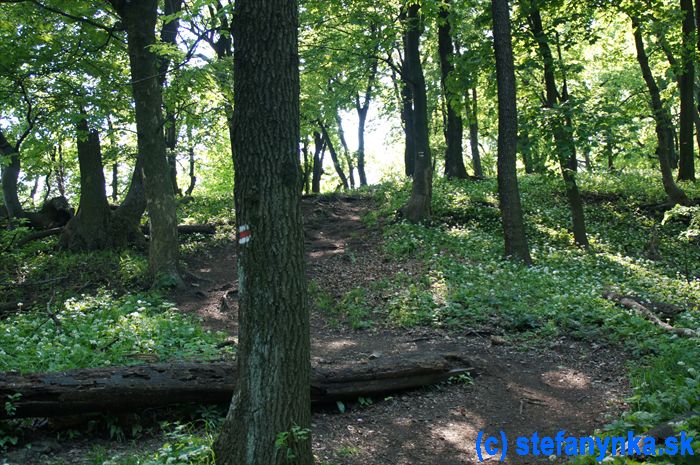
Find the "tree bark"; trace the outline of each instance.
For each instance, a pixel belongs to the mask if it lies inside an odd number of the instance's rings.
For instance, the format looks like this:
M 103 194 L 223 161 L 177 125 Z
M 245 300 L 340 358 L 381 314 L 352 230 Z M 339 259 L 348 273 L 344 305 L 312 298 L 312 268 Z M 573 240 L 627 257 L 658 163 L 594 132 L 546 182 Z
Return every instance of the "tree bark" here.
M 536 172 L 532 157 L 532 148 L 528 130 L 525 128 L 521 128 L 518 137 L 518 149 L 521 154 L 522 159 L 525 169 L 526 174 L 531 174 Z
M 240 377 L 235 363 L 223 362 L 201 363 L 178 363 L 71 370 L 62 372 L 28 374 L 0 373 L 0 398 L 20 393 L 21 397 L 12 403 L 16 410 L 11 418 L 43 417 L 100 412 L 134 411 L 182 403 L 221 404 L 229 402 Z M 359 397 L 370 397 L 412 389 L 438 383 L 463 373 L 476 374 L 485 368 L 458 354 L 419 354 L 381 358 L 365 363 L 354 363 L 331 368 L 314 368 L 309 383 L 312 403 L 321 405 L 341 400 L 355 400 Z M 0 409 L 0 420 L 9 417 L 5 409 Z
M 136 112 L 137 139 L 139 151 L 143 158 L 143 173 L 150 225 L 149 258 L 149 268 L 156 285 L 180 286 L 182 282 L 178 268 L 179 250 L 177 227 L 176 207 L 172 183 L 168 175 L 169 167 L 166 157 L 166 148 L 163 130 L 162 99 L 162 91 L 158 76 L 158 58 L 150 47 L 155 41 L 155 27 L 157 19 L 158 0 L 144 0 L 137 2 L 127 2 L 123 0 L 110 0 L 126 26 L 133 92 Z
M 345 134 L 340 115 L 336 110 L 336 122 L 338 131 L 338 135 L 342 146 L 343 147 L 344 157 L 348 165 L 348 178 L 351 189 L 355 189 L 356 185 L 355 184 L 354 172 L 355 166 L 354 168 L 353 158 L 350 152 L 347 142 L 345 138 Z
M 431 207 L 432 195 L 432 159 L 429 138 L 428 111 L 426 89 L 420 54 L 420 38 L 424 28 L 419 4 L 412 4 L 407 7 L 407 12 L 405 28 L 405 51 L 406 73 L 404 77 L 410 86 L 414 105 L 413 118 L 416 156 L 411 195 L 406 205 L 401 208 L 400 212 L 402 216 L 412 222 L 418 222 L 430 220 L 432 213 Z
M 445 163 L 445 177 L 450 178 L 467 179 L 467 174 L 463 159 L 463 146 L 462 142 L 463 132 L 463 122 L 458 110 L 455 106 L 455 100 L 459 98 L 459 93 L 452 92 L 449 81 L 454 69 L 453 61 L 455 56 L 451 29 L 451 0 L 445 0 L 440 4 L 438 24 L 438 47 L 441 75 L 441 84 L 446 110 L 446 122 L 444 134 L 446 142 Z
M 111 247 L 115 238 L 112 230 L 111 217 L 112 213 L 107 200 L 99 135 L 97 131 L 88 129 L 87 115 L 83 114 L 77 125 L 77 148 L 79 161 L 81 193 L 78 213 L 71 220 L 63 231 L 59 244 L 61 248 L 72 250 L 99 250 Z
M 357 168 L 361 188 L 367 185 L 367 180 L 365 168 L 365 143 L 366 121 L 372 98 L 373 90 L 376 78 L 378 67 L 378 59 L 374 58 L 370 66 L 369 76 L 367 80 L 367 86 L 362 101 L 360 101 L 360 97 L 357 93 L 355 105 L 358 116 L 358 140 L 357 163 Z M 371 33 L 375 34 L 375 29 L 373 25 Z M 375 55 L 377 50 L 375 48 Z
M 194 146 L 191 144 L 188 150 L 189 160 L 189 174 L 190 182 L 188 187 L 185 192 L 185 196 L 191 196 L 192 193 L 196 185 L 197 179 L 195 169 L 195 159 Z
M 632 18 L 632 23 L 638 62 L 650 95 L 650 105 L 654 116 L 656 133 L 658 142 L 656 152 L 658 158 L 664 189 L 670 202 L 674 204 L 689 204 L 689 200 L 683 190 L 675 183 L 669 159 L 669 133 L 668 128 L 671 123 L 671 117 L 661 98 L 660 90 L 653 75 L 645 48 L 639 22 L 636 18 Z
M 695 167 L 694 156 L 695 152 L 694 129 L 694 121 L 696 112 L 695 103 L 695 76 L 694 49 L 696 44 L 692 43 L 696 29 L 693 4 L 693 0 L 680 0 L 680 5 L 683 16 L 682 26 L 681 71 L 679 78 L 680 104 L 679 165 L 678 180 L 695 180 Z
M 405 171 L 405 175 L 409 177 L 413 177 L 415 170 L 416 149 L 415 140 L 415 127 L 414 120 L 413 97 L 410 85 L 404 77 L 401 84 L 402 118 L 404 123 L 405 143 L 404 159 Z M 402 68 L 402 75 L 407 76 L 408 71 L 405 59 Z M 405 33 L 404 35 L 404 49 L 406 46 Z
M 499 202 L 504 233 L 506 256 L 515 258 L 527 264 L 531 264 L 531 259 L 526 236 L 518 184 L 516 166 L 518 129 L 515 71 L 512 46 L 510 19 L 510 9 L 508 0 L 492 0 L 493 33 L 498 92 L 498 114 L 499 121 L 498 144 L 498 180 Z
M 540 10 L 535 7 L 529 7 L 528 18 L 533 35 L 537 42 L 540 55 L 544 65 L 545 90 L 546 94 L 545 107 L 552 111 L 553 134 L 560 168 L 565 186 L 566 194 L 572 218 L 572 226 L 575 242 L 580 246 L 585 247 L 589 246 L 587 237 L 583 205 L 576 180 L 577 163 L 576 152 L 571 119 L 567 113 L 569 109 L 565 107 L 568 100 L 568 93 L 565 83 L 560 95 L 556 82 L 554 61 L 547 37 L 543 28 Z
M 18 196 L 18 182 L 21 169 L 21 162 L 18 148 L 10 144 L 3 133 L 0 129 L 0 151 L 5 163 L 2 169 L 2 189 L 5 207 L 10 221 L 24 217 L 24 211 Z
M 77 127 L 78 132 L 77 145 L 80 173 L 81 193 L 78 213 L 68 223 L 61 233 L 59 244 L 61 248 L 73 251 L 90 251 L 124 247 L 130 244 L 142 243 L 143 237 L 138 229 L 138 221 L 141 215 L 136 218 L 123 216 L 123 212 L 118 215 L 111 212 L 106 194 L 106 188 L 99 135 L 97 131 L 89 129 L 86 117 L 83 113 Z
M 472 166 L 475 177 L 480 178 L 484 176 L 481 162 L 479 144 L 478 106 L 477 91 L 475 86 L 471 90 L 471 95 L 469 99 L 472 102 L 468 105 L 469 117 L 469 134 L 472 162 Z
M 302 177 L 299 164 L 300 116 L 299 96 L 300 90 L 298 44 L 298 2 L 294 0 L 237 0 L 235 4 L 234 41 L 234 149 L 236 218 L 239 234 L 238 270 L 239 286 L 239 338 L 237 369 L 238 379 L 229 412 L 213 447 L 218 465 L 282 465 L 289 453 L 295 456 L 294 462 L 300 465 L 312 465 L 310 429 L 310 364 L 309 317 L 307 303 L 301 204 Z M 275 443 L 281 432 L 304 431 L 303 435 L 290 434 L 284 448 L 277 447 Z
M 314 134 L 314 155 L 312 173 L 312 182 L 311 193 L 320 193 L 320 185 L 321 177 L 323 174 L 323 162 L 325 154 L 325 140 L 320 133 L 316 131 Z
M 319 126 L 321 129 L 322 133 L 325 143 L 328 148 L 332 161 L 337 174 L 340 179 L 342 186 L 344 190 L 348 190 L 349 186 L 347 178 L 344 172 L 334 145 L 332 141 L 325 125 L 322 121 L 318 121 Z

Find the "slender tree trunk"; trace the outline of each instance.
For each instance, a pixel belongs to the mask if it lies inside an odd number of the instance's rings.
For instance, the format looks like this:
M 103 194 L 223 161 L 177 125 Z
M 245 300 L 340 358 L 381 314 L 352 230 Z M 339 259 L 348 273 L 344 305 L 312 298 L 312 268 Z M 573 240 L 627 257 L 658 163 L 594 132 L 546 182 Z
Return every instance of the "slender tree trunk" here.
M 416 151 L 415 134 L 414 114 L 413 103 L 413 95 L 410 84 L 404 79 L 401 86 L 402 108 L 402 117 L 404 121 L 405 143 L 404 163 L 405 167 L 405 175 L 410 177 L 414 176 L 415 168 Z M 402 68 L 402 75 L 407 76 L 408 71 L 405 59 Z M 405 40 L 405 33 L 404 36 L 404 47 L 406 47 Z
M 367 179 L 365 169 L 365 141 L 366 121 L 369 108 L 369 104 L 365 107 L 357 106 L 358 122 L 358 140 L 357 163 L 358 174 L 360 182 L 360 186 L 367 186 Z
M 4 164 L 2 168 L 2 189 L 5 206 L 9 220 L 17 219 L 24 217 L 24 212 L 18 194 L 19 175 L 21 170 L 21 165 L 19 152 L 17 148 L 9 143 L 5 137 L 3 132 L 0 130 L 0 152 L 2 156 Z
M 695 8 L 696 30 L 697 48 L 697 52 L 700 56 L 700 0 L 695 0 L 694 4 Z M 698 117 L 696 119 L 696 129 L 698 148 L 700 151 L 700 84 L 697 88 L 696 101 L 696 108 Z
M 573 129 L 570 116 L 566 114 L 567 109 L 556 108 L 560 105 L 564 107 L 568 100 L 568 94 L 565 84 L 561 95 L 557 88 L 553 55 L 543 28 L 540 11 L 535 7 L 530 7 L 528 18 L 533 35 L 537 41 L 540 54 L 544 64 L 544 72 L 546 96 L 545 106 L 549 109 L 556 112 L 553 116 L 553 134 L 560 167 L 565 186 L 566 194 L 571 213 L 574 239 L 579 246 L 585 247 L 589 246 L 587 237 L 583 205 L 576 180 L 577 163 L 575 145 L 573 138 Z
M 671 123 L 670 115 L 662 100 L 659 88 L 653 75 L 645 48 L 639 22 L 636 18 L 632 18 L 632 23 L 638 62 L 650 95 L 650 105 L 654 116 L 655 126 L 658 142 L 656 151 L 659 162 L 663 186 L 670 202 L 674 204 L 689 204 L 687 196 L 675 183 L 669 159 L 669 133 L 668 128 Z
M 166 109 L 166 122 L 165 140 L 168 166 L 169 170 L 169 177 L 175 194 L 181 195 L 182 192 L 178 185 L 177 174 L 177 156 L 176 152 L 177 142 L 177 129 L 175 116 Z
M 475 176 L 480 178 L 484 176 L 481 161 L 479 147 L 478 109 L 477 90 L 475 86 L 471 90 L 471 95 L 469 99 L 471 102 L 469 106 L 469 123 L 470 145 L 471 150 L 472 166 Z
M 118 189 L 119 181 L 118 177 L 119 163 L 116 162 L 112 164 L 112 179 L 111 184 L 112 196 L 111 194 L 112 201 L 116 203 L 118 199 Z
M 355 189 L 354 166 L 353 160 L 349 150 L 349 148 L 345 138 L 345 134 L 344 129 L 342 123 L 342 119 L 337 111 L 336 113 L 336 122 L 338 130 L 339 139 L 343 148 L 344 158 L 348 165 L 348 177 L 351 189 Z
M 176 208 L 172 183 L 168 175 L 169 167 L 166 157 L 166 148 L 163 130 L 162 102 L 162 91 L 158 76 L 158 58 L 149 46 L 155 43 L 155 27 L 157 19 L 158 0 L 142 0 L 138 2 L 126 2 L 122 0 L 110 0 L 126 25 L 133 93 L 135 104 L 139 151 L 143 158 L 143 171 L 150 222 L 149 261 L 150 270 L 157 285 L 182 285 L 178 267 L 179 253 Z
M 189 158 L 189 174 L 190 182 L 188 187 L 185 193 L 186 196 L 191 196 L 194 189 L 196 185 L 197 180 L 195 168 L 195 157 L 194 146 L 191 144 L 188 150 Z
M 526 235 L 518 185 L 516 166 L 517 146 L 517 110 L 515 72 L 512 46 L 509 5 L 508 0 L 492 0 L 493 31 L 498 92 L 499 131 L 498 136 L 498 186 L 506 255 L 520 260 L 527 264 L 531 263 Z
M 325 143 L 328 148 L 332 161 L 337 174 L 340 179 L 342 186 L 344 190 L 348 190 L 349 186 L 347 178 L 344 172 L 334 145 L 332 141 L 325 125 L 322 121 L 318 121 L 319 126 L 321 129 L 322 133 Z
M 607 168 L 609 172 L 614 172 L 615 168 L 614 167 L 614 143 L 613 136 L 608 128 L 605 135 L 605 151 L 607 159 Z
M 521 154 L 526 173 L 531 174 L 536 172 L 533 162 L 532 157 L 531 143 L 528 130 L 525 128 L 521 128 L 519 133 L 518 140 L 518 149 Z
M 419 4 L 410 4 L 408 8 L 405 29 L 406 41 L 405 59 L 407 73 L 404 77 L 411 87 L 414 107 L 413 116 L 416 154 L 411 195 L 406 205 L 401 208 L 402 215 L 411 222 L 418 222 L 430 220 L 432 213 L 431 207 L 432 195 L 432 160 L 429 136 L 428 111 L 426 89 L 420 54 L 420 38 L 424 28 Z
M 460 95 L 451 91 L 449 80 L 454 70 L 453 60 L 455 55 L 451 30 L 451 17 L 450 13 L 451 5 L 451 0 L 445 0 L 440 6 L 438 25 L 438 46 L 441 74 L 441 84 L 446 110 L 445 138 L 446 142 L 445 163 L 445 176 L 449 178 L 467 179 L 467 174 L 463 159 L 463 146 L 462 142 L 463 132 L 463 122 L 458 110 L 455 106 L 455 101 Z
M 62 140 L 59 140 L 57 145 L 58 161 L 58 166 L 56 171 L 57 177 L 57 188 L 61 197 L 66 197 L 65 184 L 65 168 L 63 156 L 62 144 Z
M 360 99 L 360 95 L 356 93 L 356 109 L 358 116 L 358 140 L 357 163 L 357 169 L 361 187 L 367 186 L 367 180 L 365 168 L 365 143 L 366 121 L 372 98 L 378 67 L 378 59 L 374 58 L 370 66 L 369 75 L 367 81 L 367 85 L 362 102 Z M 371 32 L 374 35 L 377 29 L 372 25 Z M 376 56 L 378 48 L 378 41 L 374 51 Z
M 692 41 L 696 32 L 693 4 L 692 0 L 680 0 L 680 6 L 683 13 L 682 32 L 681 64 L 682 73 L 679 77 L 680 100 L 681 104 L 680 113 L 680 142 L 678 179 L 683 180 L 695 180 L 694 141 L 694 121 L 696 112 L 695 103 L 695 76 L 694 51 L 695 45 Z
M 299 161 L 299 136 L 298 5 L 297 0 L 237 0 L 235 6 L 234 41 L 234 145 L 236 219 L 239 230 L 239 343 L 237 355 L 238 380 L 229 412 L 214 447 L 217 465 L 280 465 L 289 463 L 288 457 L 293 456 L 293 464 L 312 465 L 310 426 L 310 346 L 300 194 L 302 183 Z M 284 432 L 288 433 L 283 444 L 276 443 Z
M 309 139 L 306 135 L 303 140 L 302 146 L 303 162 L 303 191 L 305 194 L 309 194 L 311 190 L 311 175 L 313 167 L 313 160 L 309 160 Z
M 312 188 L 311 186 L 312 193 L 320 193 L 320 185 L 321 177 L 323 174 L 323 163 L 325 152 L 325 140 L 319 132 L 314 132 L 314 153 L 312 179 Z

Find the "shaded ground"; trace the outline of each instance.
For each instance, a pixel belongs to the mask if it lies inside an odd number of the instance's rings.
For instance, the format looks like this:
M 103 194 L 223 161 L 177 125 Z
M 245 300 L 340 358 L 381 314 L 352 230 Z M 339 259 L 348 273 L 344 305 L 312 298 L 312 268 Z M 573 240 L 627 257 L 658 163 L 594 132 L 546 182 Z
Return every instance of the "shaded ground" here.
M 608 415 L 617 416 L 624 407 L 623 399 L 629 394 L 624 369 L 625 357 L 621 351 L 607 346 L 563 339 L 551 341 L 548 347 L 514 346 L 485 332 L 457 333 L 428 328 L 397 329 L 376 320 L 370 329 L 353 330 L 339 317 L 320 309 L 312 309 L 312 362 L 321 366 L 339 363 L 365 363 L 368 359 L 395 354 L 432 351 L 458 352 L 474 359 L 478 373 L 474 378 L 396 395 L 387 399 L 373 399 L 371 404 L 350 403 L 342 415 L 336 410 L 315 413 L 313 417 L 314 450 L 319 464 L 347 465 L 450 465 L 477 463 L 475 444 L 477 434 L 481 429 L 491 434 L 504 430 L 510 439 L 535 432 L 552 435 L 562 429 L 573 435 L 589 435 L 604 424 Z M 349 291 L 358 287 L 369 289 L 375 281 L 400 273 L 418 276 L 423 272 L 421 262 L 391 262 L 382 253 L 380 231 L 364 227 L 360 217 L 372 208 L 369 200 L 359 197 L 323 197 L 303 199 L 309 277 L 319 291 L 337 301 Z M 209 328 L 229 332 L 233 341 L 237 334 L 237 294 L 235 245 L 231 243 L 188 258 L 188 288 L 172 296 L 181 311 L 199 314 Z M 156 450 L 166 439 L 158 435 L 147 439 L 119 444 L 103 440 L 85 439 L 60 443 L 52 439 L 35 443 L 46 450 L 14 457 L 9 463 L 97 463 L 86 459 L 87 452 L 99 447 L 106 449 L 106 458 L 117 453 Z M 506 463 L 544 463 L 544 457 L 516 457 L 511 454 Z
M 502 339 L 477 334 L 463 335 L 431 329 L 393 329 L 379 322 L 366 330 L 353 330 L 326 312 L 316 309 L 312 313 L 312 362 L 321 365 L 352 361 L 362 363 L 371 358 L 394 354 L 433 351 L 458 352 L 480 360 L 481 373 L 469 382 L 448 384 L 394 396 L 388 400 L 377 399 L 370 406 L 350 405 L 345 413 L 321 412 L 313 416 L 314 450 L 320 463 L 352 465 L 465 464 L 477 462 L 475 447 L 477 433 L 482 430 L 492 434 L 502 430 L 511 438 L 534 433 L 553 435 L 562 429 L 573 435 L 590 435 L 605 423 L 608 415 L 618 416 L 628 392 L 624 366 L 625 356 L 614 348 L 563 339 L 552 341 L 547 348 L 515 347 L 503 344 Z M 303 204 L 309 277 L 322 292 L 337 300 L 355 287 L 369 288 L 372 283 L 400 272 L 418 275 L 421 271 L 421 263 L 389 261 L 381 252 L 381 232 L 364 227 L 360 217 L 372 207 L 367 199 L 338 196 L 305 199 Z M 195 280 L 197 287 L 175 296 L 180 310 L 200 314 L 209 327 L 236 333 L 235 252 L 232 246 L 193 259 L 189 264 L 194 274 L 207 280 Z M 542 463 L 543 457 L 511 457 L 505 463 Z

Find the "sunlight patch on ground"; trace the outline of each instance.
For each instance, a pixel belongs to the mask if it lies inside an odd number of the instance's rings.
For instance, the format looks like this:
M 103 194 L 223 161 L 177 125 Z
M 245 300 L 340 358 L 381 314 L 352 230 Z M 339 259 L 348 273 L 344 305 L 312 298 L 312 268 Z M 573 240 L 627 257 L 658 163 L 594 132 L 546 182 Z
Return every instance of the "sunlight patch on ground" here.
M 548 371 L 542 374 L 542 378 L 546 385 L 558 388 L 573 389 L 587 389 L 590 385 L 591 381 L 590 377 L 585 374 L 567 367 L 558 367 L 558 369 Z

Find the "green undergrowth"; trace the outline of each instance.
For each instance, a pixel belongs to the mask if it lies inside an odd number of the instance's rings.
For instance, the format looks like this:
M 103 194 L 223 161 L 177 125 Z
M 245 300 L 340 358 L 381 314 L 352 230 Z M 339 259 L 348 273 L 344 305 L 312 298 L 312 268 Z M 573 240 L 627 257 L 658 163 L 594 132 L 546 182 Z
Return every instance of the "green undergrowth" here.
M 116 365 L 125 365 L 176 359 L 188 359 L 205 360 L 221 357 L 225 353 L 216 346 L 225 340 L 226 334 L 205 331 L 196 318 L 178 312 L 157 294 L 145 294 L 129 295 L 117 298 L 106 292 L 95 295 L 70 298 L 62 302 L 49 303 L 44 311 L 23 312 L 0 321 L 0 371 L 37 372 Z
M 700 410 L 700 346 L 697 339 L 685 339 L 672 335 L 602 297 L 603 292 L 609 289 L 655 301 L 674 304 L 686 309 L 672 324 L 700 330 L 700 247 L 693 237 L 693 211 L 669 216 L 663 221 L 663 213 L 653 207 L 666 199 L 656 173 L 639 172 L 622 175 L 580 175 L 580 186 L 586 200 L 586 217 L 592 252 L 575 248 L 569 228 L 569 212 L 560 179 L 553 176 L 523 176 L 520 182 L 524 212 L 534 266 L 527 267 L 504 259 L 496 180 L 453 182 L 436 179 L 433 196 L 434 216 L 432 223 L 420 226 L 393 220 L 384 230 L 386 253 L 396 261 L 419 260 L 426 269 L 418 274 L 399 273 L 377 284 L 383 303 L 379 308 L 372 308 L 372 299 L 365 299 L 364 314 L 379 317 L 378 323 L 405 327 L 428 325 L 460 331 L 486 328 L 506 336 L 523 348 L 562 336 L 617 345 L 628 354 L 633 396 L 629 399 L 630 411 L 608 427 L 613 431 L 634 428 L 640 432 L 660 422 Z M 409 186 L 398 183 L 385 183 L 375 193 L 380 209 L 364 219 L 372 225 L 383 217 L 391 219 L 409 195 Z M 699 187 L 687 184 L 683 186 L 691 198 L 700 198 Z M 356 290 L 347 295 L 356 297 L 364 294 Z M 345 298 L 336 307 L 343 310 Z

